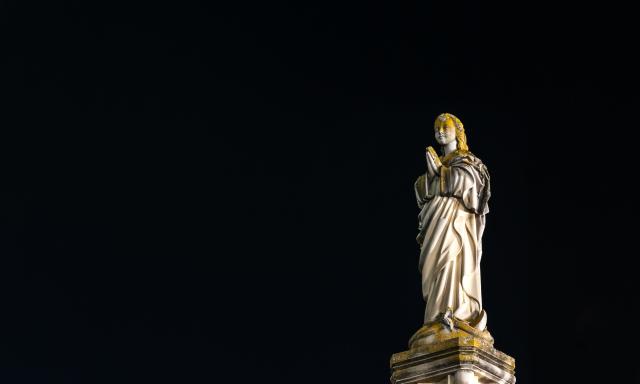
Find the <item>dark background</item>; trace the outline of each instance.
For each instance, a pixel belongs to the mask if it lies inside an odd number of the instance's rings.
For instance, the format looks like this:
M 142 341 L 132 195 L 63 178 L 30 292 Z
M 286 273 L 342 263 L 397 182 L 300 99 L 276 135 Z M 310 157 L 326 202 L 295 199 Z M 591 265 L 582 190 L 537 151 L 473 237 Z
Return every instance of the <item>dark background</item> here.
M 390 354 L 404 350 L 409 337 L 421 325 L 423 306 L 419 287 L 416 204 L 412 188 L 415 178 L 425 171 L 424 146 L 434 144 L 431 126 L 441 112 L 455 113 L 465 124 L 470 147 L 490 168 L 493 192 L 484 243 L 483 297 L 496 347 L 516 358 L 518 383 L 639 381 L 638 371 L 628 367 L 637 355 L 629 344 L 636 327 L 632 241 L 637 209 L 634 164 L 637 96 L 631 13 L 611 3 L 575 6 L 526 2 L 517 5 L 372 2 L 251 2 L 235 3 L 30 2 L 4 1 L 1 8 L 2 178 L 0 284 L 0 380 L 4 383 L 252 382 L 307 383 L 387 383 Z

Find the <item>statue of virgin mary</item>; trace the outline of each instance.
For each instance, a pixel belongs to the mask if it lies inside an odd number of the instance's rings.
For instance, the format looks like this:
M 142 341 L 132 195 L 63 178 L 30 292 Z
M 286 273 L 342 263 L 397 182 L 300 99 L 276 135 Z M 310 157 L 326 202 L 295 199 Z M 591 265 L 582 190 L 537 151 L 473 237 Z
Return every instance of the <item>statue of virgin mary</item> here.
M 427 172 L 416 180 L 414 187 L 420 212 L 417 240 L 420 246 L 419 268 L 422 279 L 422 291 L 426 304 L 424 323 L 442 322 L 453 329 L 454 319 L 462 321 L 481 331 L 485 330 L 487 317 L 482 305 L 480 265 L 482 253 L 482 239 L 490 194 L 490 182 L 488 170 L 478 157 L 470 152 L 462 122 L 453 115 L 443 112 L 435 121 L 435 137 L 441 148 L 440 155 L 430 147 L 426 150 Z

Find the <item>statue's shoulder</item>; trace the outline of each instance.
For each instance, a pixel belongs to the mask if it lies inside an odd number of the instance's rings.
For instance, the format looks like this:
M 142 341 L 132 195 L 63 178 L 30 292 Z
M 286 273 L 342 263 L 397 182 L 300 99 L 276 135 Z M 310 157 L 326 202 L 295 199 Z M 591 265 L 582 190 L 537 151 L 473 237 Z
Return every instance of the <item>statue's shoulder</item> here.
M 466 151 L 465 155 L 460 156 L 466 158 L 467 160 L 476 164 L 482 164 L 482 162 L 480 158 L 475 155 L 471 152 L 470 151 Z
M 456 156 L 450 160 L 448 164 L 453 167 L 457 166 L 462 167 L 471 167 L 477 170 L 482 173 L 488 173 L 487 167 L 483 163 L 480 158 L 475 155 L 469 151 L 464 151 Z
M 453 165 L 457 163 L 478 164 L 482 164 L 482 161 L 470 151 L 457 151 L 448 155 L 443 158 L 443 163 L 448 163 L 449 165 Z

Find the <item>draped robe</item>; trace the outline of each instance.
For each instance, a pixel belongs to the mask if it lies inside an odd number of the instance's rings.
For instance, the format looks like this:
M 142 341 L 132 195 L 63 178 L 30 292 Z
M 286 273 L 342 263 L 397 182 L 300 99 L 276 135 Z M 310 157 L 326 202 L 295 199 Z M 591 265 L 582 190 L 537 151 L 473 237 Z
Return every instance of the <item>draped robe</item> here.
M 486 314 L 482 306 L 480 264 L 482 253 L 481 239 L 485 226 L 485 216 L 489 211 L 487 203 L 490 195 L 489 175 L 487 169 L 479 159 L 469 152 L 457 151 L 443 158 L 439 173 L 432 177 L 425 174 L 419 177 L 414 186 L 418 205 L 420 209 L 417 241 L 420 245 L 419 269 L 422 277 L 422 292 L 426 303 L 424 323 L 438 321 L 447 313 L 481 330 L 486 328 Z

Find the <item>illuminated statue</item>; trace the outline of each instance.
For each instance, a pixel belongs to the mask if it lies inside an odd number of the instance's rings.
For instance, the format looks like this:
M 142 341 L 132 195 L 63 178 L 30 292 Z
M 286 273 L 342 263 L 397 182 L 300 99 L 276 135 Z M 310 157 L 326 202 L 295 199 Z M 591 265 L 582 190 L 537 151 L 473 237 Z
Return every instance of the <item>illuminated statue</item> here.
M 515 359 L 494 348 L 494 341 L 486 326 L 487 316 L 482 304 L 480 264 L 482 253 L 482 239 L 490 195 L 490 181 L 487 169 L 469 150 L 463 125 L 457 117 L 446 113 L 438 116 L 435 122 L 435 137 L 441 148 L 441 156 L 430 146 L 426 151 L 427 172 L 417 179 L 414 186 L 419 208 L 419 232 L 417 238 L 420 248 L 419 268 L 422 278 L 422 290 L 426 305 L 423 325 L 409 340 L 409 349 L 392 355 L 390 362 L 392 384 L 515 384 Z
M 463 125 L 457 117 L 444 112 L 435 120 L 435 137 L 442 150 L 440 157 L 431 146 L 426 151 L 427 172 L 415 181 L 415 190 L 419 208 L 419 233 L 416 239 L 420 245 L 419 269 L 422 276 L 422 291 L 426 304 L 424 324 L 442 322 L 451 330 L 458 319 L 480 331 L 485 330 L 487 317 L 482 305 L 480 265 L 482 253 L 482 239 L 490 194 L 489 172 L 480 160 L 469 151 Z

